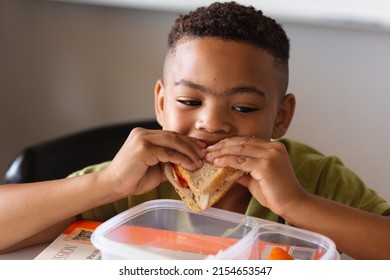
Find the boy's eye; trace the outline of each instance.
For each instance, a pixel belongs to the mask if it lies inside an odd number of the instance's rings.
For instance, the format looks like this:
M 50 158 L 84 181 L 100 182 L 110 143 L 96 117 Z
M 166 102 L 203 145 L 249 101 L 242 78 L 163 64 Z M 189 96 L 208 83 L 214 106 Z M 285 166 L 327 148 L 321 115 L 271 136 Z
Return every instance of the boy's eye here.
M 257 111 L 258 111 L 258 109 L 254 107 L 242 106 L 233 106 L 232 109 L 238 112 L 243 113 L 251 113 Z
M 200 106 L 202 104 L 201 101 L 189 99 L 178 99 L 178 102 L 183 104 L 187 106 Z

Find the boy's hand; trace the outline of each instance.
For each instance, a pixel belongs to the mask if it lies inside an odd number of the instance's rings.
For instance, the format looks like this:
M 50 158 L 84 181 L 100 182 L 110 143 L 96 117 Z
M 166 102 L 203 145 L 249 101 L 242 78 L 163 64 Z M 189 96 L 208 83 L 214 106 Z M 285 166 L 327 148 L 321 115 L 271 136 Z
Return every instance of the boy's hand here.
M 206 160 L 220 167 L 224 167 L 228 166 L 248 173 L 240 178 L 237 182 L 247 187 L 255 198 L 264 206 L 271 209 L 274 213 L 282 216 L 289 211 L 289 206 L 294 204 L 297 200 L 301 198 L 304 192 L 297 179 L 291 165 L 288 153 L 284 145 L 280 143 L 267 141 L 253 137 L 234 137 L 224 139 L 214 145 L 207 148 Z
M 157 186 L 166 179 L 162 169 L 161 163 L 165 163 L 169 162 L 179 164 L 185 168 L 191 170 L 196 170 L 202 166 L 202 160 L 205 155 L 206 144 L 193 138 L 169 131 L 157 130 L 149 130 L 140 128 L 133 129 L 128 138 L 109 166 L 103 171 L 107 177 L 113 193 L 121 197 L 125 197 L 129 195 L 139 195 L 151 190 Z

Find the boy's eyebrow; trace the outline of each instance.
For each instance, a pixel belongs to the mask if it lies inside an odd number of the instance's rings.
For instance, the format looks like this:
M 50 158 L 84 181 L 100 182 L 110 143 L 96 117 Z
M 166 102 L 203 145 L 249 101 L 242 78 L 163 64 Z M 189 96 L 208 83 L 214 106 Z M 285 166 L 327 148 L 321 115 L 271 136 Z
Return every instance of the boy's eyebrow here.
M 226 95 L 232 95 L 238 93 L 252 93 L 264 98 L 265 98 L 265 93 L 261 90 L 257 88 L 254 86 L 241 86 L 237 87 L 234 87 L 230 89 L 226 92 Z M 204 92 L 210 93 L 212 94 L 211 90 L 204 86 L 187 80 L 181 79 L 181 80 L 174 83 L 174 86 L 184 86 Z
M 206 87 L 199 84 L 197 84 L 187 80 L 181 79 L 181 80 L 174 83 L 174 86 L 184 86 L 189 87 L 193 89 L 199 90 L 203 92 L 209 92 L 210 90 Z
M 263 91 L 253 86 L 243 86 L 241 87 L 235 87 L 231 89 L 229 93 L 231 94 L 238 93 L 252 93 L 264 98 L 265 98 L 266 95 L 265 94 Z

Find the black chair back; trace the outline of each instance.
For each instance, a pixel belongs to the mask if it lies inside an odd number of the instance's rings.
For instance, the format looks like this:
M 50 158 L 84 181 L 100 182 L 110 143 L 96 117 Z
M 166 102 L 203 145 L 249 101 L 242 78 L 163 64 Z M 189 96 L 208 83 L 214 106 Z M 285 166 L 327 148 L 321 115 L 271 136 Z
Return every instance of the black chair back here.
M 136 127 L 143 127 L 149 129 L 161 129 L 160 125 L 154 120 L 145 120 L 104 126 L 83 131 L 68 135 L 25 148 L 21 152 L 12 163 L 5 174 L 4 183 L 17 183 L 36 182 L 64 178 L 73 172 L 81 169 L 87 166 L 110 160 L 114 157 L 127 138 L 132 129 Z

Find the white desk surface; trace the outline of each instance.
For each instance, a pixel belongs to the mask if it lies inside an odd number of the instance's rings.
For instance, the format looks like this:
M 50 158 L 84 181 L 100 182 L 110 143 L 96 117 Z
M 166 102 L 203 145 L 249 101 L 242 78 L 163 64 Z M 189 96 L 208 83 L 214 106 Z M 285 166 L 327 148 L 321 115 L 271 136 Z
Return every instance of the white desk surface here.
M 0 261 L 3 260 L 32 260 L 47 247 L 50 243 L 46 243 L 44 244 L 36 245 L 9 253 L 4 254 L 0 254 Z M 354 259 L 345 254 L 341 254 L 341 260 L 352 260 Z
M 47 247 L 50 243 L 44 243 L 46 244 L 42 244 L 29 247 L 18 250 L 13 252 L 2 254 L 0 254 L 0 261 L 3 260 L 32 260 Z

